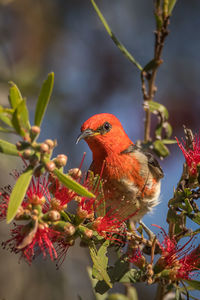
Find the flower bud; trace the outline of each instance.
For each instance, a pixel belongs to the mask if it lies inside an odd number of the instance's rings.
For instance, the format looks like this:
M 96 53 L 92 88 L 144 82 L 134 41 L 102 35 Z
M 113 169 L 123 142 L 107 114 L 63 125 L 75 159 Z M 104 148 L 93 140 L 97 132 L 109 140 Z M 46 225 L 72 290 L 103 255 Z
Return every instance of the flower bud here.
M 31 133 L 35 135 L 41 134 L 40 133 L 40 127 L 34 125 L 34 126 L 31 127 Z
M 93 231 L 89 229 L 86 229 L 84 232 L 85 237 L 89 239 L 91 239 L 93 235 Z
M 43 142 L 40 146 L 40 151 L 44 153 L 48 152 L 49 151 L 49 147 L 48 144 L 44 143 Z
M 24 159 L 28 159 L 32 156 L 34 152 L 30 149 L 26 149 L 23 153 L 23 157 Z
M 40 197 L 38 195 L 34 194 L 33 194 L 31 198 L 28 199 L 29 203 L 33 204 L 34 205 L 43 205 L 45 202 L 46 201 L 44 196 Z
M 16 145 L 17 150 L 20 150 L 18 151 L 22 150 L 22 143 L 21 142 L 17 142 Z
M 48 145 L 50 149 L 54 148 L 55 144 L 55 142 L 54 141 L 50 139 L 46 139 L 44 143 Z
M 74 234 L 76 230 L 74 226 L 70 223 L 66 223 L 65 228 L 64 226 L 64 231 L 66 235 L 70 236 L 74 235 Z
M 58 168 L 63 167 L 66 165 L 67 161 L 67 159 L 68 159 L 66 155 L 62 154 L 59 154 L 56 158 L 54 162 L 55 162 Z
M 48 216 L 51 221 L 56 221 L 60 220 L 60 213 L 56 210 L 52 210 L 48 212 Z
M 72 168 L 74 169 L 70 169 L 68 172 L 68 176 L 69 174 L 72 178 L 77 179 L 81 178 L 82 174 L 81 170 L 78 168 Z
M 88 212 L 85 210 L 80 206 L 78 206 L 77 211 L 77 216 L 81 219 L 86 219 L 88 215 Z
M 45 164 L 45 167 L 48 172 L 53 172 L 54 171 L 56 167 L 54 162 L 53 161 L 49 161 L 49 162 Z

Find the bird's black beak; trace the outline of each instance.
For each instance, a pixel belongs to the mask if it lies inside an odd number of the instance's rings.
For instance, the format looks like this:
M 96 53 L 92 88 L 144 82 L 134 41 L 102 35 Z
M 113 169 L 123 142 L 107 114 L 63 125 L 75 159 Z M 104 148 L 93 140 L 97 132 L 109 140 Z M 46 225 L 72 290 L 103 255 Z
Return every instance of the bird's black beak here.
M 81 140 L 87 138 L 98 134 L 98 133 L 90 129 L 86 129 L 85 131 L 81 132 L 79 136 L 77 137 L 76 144 Z

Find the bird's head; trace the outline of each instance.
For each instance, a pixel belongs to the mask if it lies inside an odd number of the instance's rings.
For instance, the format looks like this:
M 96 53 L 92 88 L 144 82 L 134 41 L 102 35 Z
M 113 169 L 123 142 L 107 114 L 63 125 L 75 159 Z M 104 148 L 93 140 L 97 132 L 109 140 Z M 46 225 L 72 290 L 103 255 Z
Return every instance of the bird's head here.
M 97 156 L 102 155 L 106 155 L 109 153 L 119 153 L 128 147 L 132 143 L 125 132 L 120 122 L 114 115 L 106 113 L 101 113 L 103 114 L 98 114 L 93 116 L 83 123 L 81 127 L 81 133 L 77 139 L 77 144 L 82 138 L 86 141 L 93 153 L 93 155 L 97 153 Z

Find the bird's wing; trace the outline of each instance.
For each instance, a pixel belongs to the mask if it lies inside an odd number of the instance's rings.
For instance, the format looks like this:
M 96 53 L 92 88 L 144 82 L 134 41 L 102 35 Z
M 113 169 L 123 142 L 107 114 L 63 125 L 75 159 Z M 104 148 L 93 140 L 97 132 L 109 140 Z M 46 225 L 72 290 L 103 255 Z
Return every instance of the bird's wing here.
M 152 173 L 159 179 L 160 179 L 164 177 L 164 174 L 162 169 L 159 163 L 153 155 L 149 152 L 143 151 L 137 146 L 133 144 L 131 144 L 128 148 L 122 151 L 121 154 L 126 154 L 133 153 L 139 152 L 143 154 L 147 158 L 148 164 L 149 167 Z

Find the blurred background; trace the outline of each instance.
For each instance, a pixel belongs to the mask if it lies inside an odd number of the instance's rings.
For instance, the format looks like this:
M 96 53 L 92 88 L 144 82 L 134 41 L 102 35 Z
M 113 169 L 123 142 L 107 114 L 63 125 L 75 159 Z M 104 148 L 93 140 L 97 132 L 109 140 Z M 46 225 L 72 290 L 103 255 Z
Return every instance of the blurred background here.
M 75 141 L 80 131 L 81 124 L 93 114 L 107 112 L 115 114 L 121 121 L 130 138 L 134 141 L 143 138 L 144 132 L 141 85 L 139 72 L 119 51 L 108 36 L 96 15 L 89 0 L 0 0 L 0 105 L 7 105 L 8 81 L 13 80 L 27 99 L 32 121 L 34 114 L 34 109 L 42 82 L 50 71 L 55 71 L 55 84 L 51 101 L 42 128 L 41 140 L 48 138 L 57 139 L 58 143 L 55 154 L 64 153 L 69 157 L 68 168 L 79 166 L 84 151 L 88 152 L 83 167 L 86 171 L 91 161 L 91 154 L 84 141 L 75 146 Z M 170 26 L 170 33 L 165 46 L 163 56 L 164 62 L 158 73 L 156 99 L 169 109 L 170 121 L 174 129 L 173 136 L 183 137 L 183 124 L 199 133 L 200 93 L 199 89 L 200 73 L 200 41 L 199 37 L 200 19 L 200 0 L 181 0 L 176 4 Z M 67 257 L 58 271 L 54 263 L 37 259 L 30 268 L 23 260 L 19 264 L 18 257 L 4 250 L 0 249 L 0 299 L 10 300 L 55 299 L 80 300 L 94 300 L 86 270 L 90 262 L 87 249 L 79 248 L 78 241 L 76 246 L 69 250 Z M 153 0 L 117 0 L 109 1 L 97 1 L 114 32 L 139 62 L 143 66 L 152 58 L 154 37 L 153 32 L 155 28 L 153 13 Z M 184 159 L 176 144 L 170 148 L 172 154 L 161 163 L 165 173 L 162 183 L 161 203 L 152 214 L 145 217 L 144 222 L 149 226 L 155 222 L 167 229 L 166 219 L 167 203 L 180 176 Z M 0 155 L 1 166 L 0 179 L 0 187 L 12 183 L 9 174 L 13 168 L 20 168 L 20 162 L 14 158 Z M 154 288 L 143 286 L 141 300 L 153 298 Z M 0 241 L 8 239 L 9 231 L 8 226 L 1 222 Z M 8 136 L 11 140 L 16 141 L 16 137 Z M 0 138 L 6 138 L 1 133 Z M 141 291 L 141 284 L 137 287 Z

